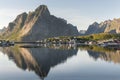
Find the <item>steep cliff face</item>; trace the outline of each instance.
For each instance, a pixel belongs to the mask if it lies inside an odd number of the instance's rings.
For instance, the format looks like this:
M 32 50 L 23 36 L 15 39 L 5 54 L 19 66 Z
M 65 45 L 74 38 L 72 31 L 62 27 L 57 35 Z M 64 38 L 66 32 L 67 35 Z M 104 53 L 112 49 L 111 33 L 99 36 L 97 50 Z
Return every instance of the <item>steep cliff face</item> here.
M 109 20 L 102 22 L 100 24 L 96 22 L 89 26 L 86 32 L 86 34 L 90 34 L 101 33 L 107 33 L 105 32 L 110 33 L 120 33 L 120 17 L 119 19 Z
M 56 16 L 51 15 L 47 7 L 48 6 L 42 5 L 38 7 L 35 11 L 31 12 L 27 13 L 29 14 L 24 13 L 18 16 L 15 20 L 16 21 L 14 21 L 10 23 L 9 24 L 6 31 L 5 31 L 3 35 L 8 36 L 10 36 L 10 39 L 15 39 L 13 38 L 18 37 L 22 39 L 20 40 L 27 41 L 36 41 L 42 39 L 53 37 L 62 36 L 75 36 L 79 35 L 79 33 L 76 27 L 70 24 L 67 24 L 67 21 L 63 19 L 55 17 Z M 18 34 L 17 35 L 17 36 L 14 35 Z

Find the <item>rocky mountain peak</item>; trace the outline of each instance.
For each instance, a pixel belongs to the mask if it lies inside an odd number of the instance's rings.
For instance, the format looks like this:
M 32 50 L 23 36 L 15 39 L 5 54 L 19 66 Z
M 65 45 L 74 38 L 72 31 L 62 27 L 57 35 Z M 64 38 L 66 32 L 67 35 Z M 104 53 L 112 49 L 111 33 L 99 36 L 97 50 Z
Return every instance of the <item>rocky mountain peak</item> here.
M 87 34 L 93 34 L 93 32 L 96 33 L 98 28 L 99 28 L 99 24 L 96 22 L 95 22 L 89 26 L 85 34 L 89 35 Z
M 40 5 L 39 7 L 35 9 L 35 13 L 37 13 L 43 15 L 50 15 L 50 13 L 46 5 Z
M 14 22 L 19 22 L 19 19 L 22 18 L 26 18 L 27 17 L 27 13 L 25 12 L 23 12 L 23 13 L 17 16 Z
M 95 22 L 94 21 L 93 25 L 99 25 L 99 23 Z

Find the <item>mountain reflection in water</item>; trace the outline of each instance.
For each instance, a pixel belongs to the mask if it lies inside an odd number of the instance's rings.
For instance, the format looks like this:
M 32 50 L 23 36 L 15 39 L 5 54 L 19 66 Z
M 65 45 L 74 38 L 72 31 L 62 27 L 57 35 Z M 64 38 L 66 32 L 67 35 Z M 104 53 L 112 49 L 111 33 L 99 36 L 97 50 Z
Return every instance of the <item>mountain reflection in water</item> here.
M 81 50 L 87 50 L 88 53 L 90 57 L 94 58 L 95 60 L 100 59 L 104 60 L 105 61 L 110 62 L 119 63 L 120 65 L 120 50 L 115 49 L 111 48 L 106 48 L 98 46 L 83 46 L 85 47 L 80 47 Z
M 68 59 L 66 58 L 72 57 L 72 56 L 77 54 L 77 49 L 73 49 L 67 50 L 68 49 L 62 50 L 57 49 L 41 48 L 26 48 L 10 47 L 5 47 L 7 48 L 3 48 L 1 49 L 3 53 L 8 55 L 9 58 L 13 60 L 18 67 L 24 70 L 26 70 L 26 69 L 30 71 L 33 71 L 42 79 L 47 76 L 50 70 L 50 68 L 55 66 L 61 63 L 63 63 Z
M 77 55 L 78 51 L 78 48 L 81 53 L 82 50 L 87 51 L 88 55 L 94 59 L 94 61 L 98 61 L 96 60 L 99 59 L 109 62 L 118 63 L 120 63 L 120 50 L 118 50 L 106 48 L 101 47 L 97 46 L 77 46 L 77 49 L 76 46 L 72 47 L 74 46 L 62 45 L 60 46 L 55 47 L 57 46 L 48 47 L 47 45 L 47 48 L 33 46 L 23 46 L 19 47 L 17 46 L 11 47 L 7 47 L 1 48 L 1 51 L 8 56 L 8 58 L 14 62 L 17 66 L 18 67 L 23 70 L 27 70 L 35 72 L 35 74 L 39 76 L 42 79 L 44 79 L 48 74 L 51 68 L 56 66 L 60 64 L 61 63 L 67 62 L 66 61 L 67 59 L 75 55 Z M 84 58 L 83 62 L 83 64 L 85 60 Z M 80 72 L 79 70 L 78 72 Z

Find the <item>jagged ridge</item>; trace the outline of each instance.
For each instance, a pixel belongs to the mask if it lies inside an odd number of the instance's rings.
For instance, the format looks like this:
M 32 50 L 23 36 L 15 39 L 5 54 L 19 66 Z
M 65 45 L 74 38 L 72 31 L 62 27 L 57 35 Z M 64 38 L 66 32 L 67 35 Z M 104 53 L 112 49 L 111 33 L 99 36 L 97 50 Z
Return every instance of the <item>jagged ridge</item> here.
M 86 32 L 86 34 L 90 34 L 103 33 L 107 33 L 105 32 L 110 33 L 120 33 L 120 18 L 118 19 L 111 20 L 107 20 L 105 21 L 100 23 L 100 24 L 96 22 L 95 22 L 91 25 L 89 26 Z

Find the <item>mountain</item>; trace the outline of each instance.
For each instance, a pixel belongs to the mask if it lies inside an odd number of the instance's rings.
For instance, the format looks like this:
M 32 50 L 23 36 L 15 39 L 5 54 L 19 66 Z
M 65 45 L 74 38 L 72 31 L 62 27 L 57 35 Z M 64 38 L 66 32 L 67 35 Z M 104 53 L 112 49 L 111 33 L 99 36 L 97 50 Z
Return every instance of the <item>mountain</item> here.
M 79 33 L 81 35 L 85 35 L 86 31 L 87 30 L 80 30 Z
M 120 33 L 120 17 L 119 19 L 107 20 L 103 22 L 100 23 L 100 24 L 96 22 L 95 22 L 91 25 L 89 26 L 86 32 L 87 36 L 89 34 L 104 33 Z
M 25 13 L 25 12 L 17 16 L 15 20 L 12 22 L 10 22 L 7 28 L 2 35 L 5 38 L 12 40 L 20 40 L 20 39 L 24 41 L 35 41 L 43 39 L 52 37 L 65 36 L 75 36 L 79 35 L 79 33 L 76 27 L 71 24 L 68 24 L 66 20 L 59 18 L 58 18 L 53 15 L 51 15 L 46 5 L 41 5 L 36 9 L 34 9 L 36 10 L 28 13 L 29 14 Z

